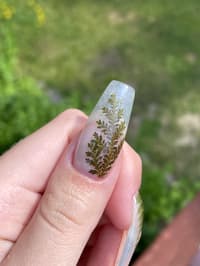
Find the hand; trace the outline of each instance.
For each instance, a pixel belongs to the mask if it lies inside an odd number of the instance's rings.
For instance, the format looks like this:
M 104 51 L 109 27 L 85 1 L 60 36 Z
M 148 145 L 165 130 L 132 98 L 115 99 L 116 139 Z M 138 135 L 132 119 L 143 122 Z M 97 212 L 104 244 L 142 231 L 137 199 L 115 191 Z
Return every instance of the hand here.
M 102 265 L 106 266 L 114 265 L 124 230 L 128 229 L 131 224 L 133 195 L 138 191 L 140 185 L 141 169 L 141 162 L 139 157 L 127 143 L 124 144 L 121 152 L 109 173 L 105 178 L 97 179 L 82 173 L 73 167 L 73 156 L 79 133 L 83 128 L 87 120 L 86 116 L 81 111 L 70 109 L 60 115 L 48 124 L 20 142 L 0 157 L 0 257 L 1 265 L 6 266 L 75 265 Z

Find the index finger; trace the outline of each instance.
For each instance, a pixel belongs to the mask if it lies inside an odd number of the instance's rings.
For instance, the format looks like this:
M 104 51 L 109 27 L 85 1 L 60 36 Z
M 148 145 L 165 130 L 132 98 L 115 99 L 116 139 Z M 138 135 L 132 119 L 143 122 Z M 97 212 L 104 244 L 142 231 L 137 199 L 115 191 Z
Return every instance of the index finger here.
M 52 121 L 28 137 L 21 141 L 8 151 L 4 155 L 0 157 L 0 237 L 0 261 L 4 257 L 18 237 L 32 215 L 36 207 L 45 188 L 50 175 L 64 148 L 73 136 L 74 137 L 84 126 L 86 117 L 80 110 L 70 109 L 61 114 Z

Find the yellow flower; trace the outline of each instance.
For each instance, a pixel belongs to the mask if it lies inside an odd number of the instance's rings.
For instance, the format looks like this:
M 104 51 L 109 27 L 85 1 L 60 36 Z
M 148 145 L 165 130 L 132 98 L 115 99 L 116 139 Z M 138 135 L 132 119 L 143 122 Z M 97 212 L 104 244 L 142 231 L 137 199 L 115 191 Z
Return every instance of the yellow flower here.
M 39 4 L 35 5 L 35 11 L 37 18 L 38 23 L 39 25 L 43 25 L 44 24 L 46 19 L 45 14 L 43 10 Z
M 7 20 L 11 19 L 15 11 L 14 8 L 9 6 L 4 3 L 0 8 L 1 10 L 1 14 L 3 18 Z
M 6 19 L 10 19 L 12 17 L 12 13 L 10 9 L 8 8 L 6 9 L 4 9 L 3 12 L 3 17 Z
M 45 23 L 46 17 L 44 12 L 40 4 L 39 4 L 34 0 L 29 0 L 28 3 L 28 5 L 32 8 L 35 13 L 37 19 L 38 25 L 43 25 Z

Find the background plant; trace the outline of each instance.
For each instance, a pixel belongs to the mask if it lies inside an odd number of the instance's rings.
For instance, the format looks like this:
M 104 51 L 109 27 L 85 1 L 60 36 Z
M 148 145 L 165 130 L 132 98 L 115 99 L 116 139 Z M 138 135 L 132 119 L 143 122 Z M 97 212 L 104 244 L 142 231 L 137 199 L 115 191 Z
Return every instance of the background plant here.
M 187 1 L 178 0 L 162 2 L 157 0 L 147 1 L 132 0 L 122 1 L 115 0 L 107 1 L 60 1 L 50 0 L 46 1 L 2 0 L 0 6 L 0 152 L 4 151 L 17 141 L 45 123 L 66 107 L 77 107 L 89 113 L 108 82 L 112 79 L 117 79 L 128 82 L 137 88 L 134 115 L 131 121 L 128 133 L 128 141 L 135 147 L 142 157 L 144 166 L 142 192 L 145 210 L 143 237 L 137 252 L 141 252 L 182 207 L 193 198 L 199 189 L 199 180 L 200 166 L 199 162 L 200 134 L 200 90 L 199 63 L 200 49 L 199 45 L 200 35 L 199 26 L 200 22 L 199 9 L 199 1 L 195 0 Z

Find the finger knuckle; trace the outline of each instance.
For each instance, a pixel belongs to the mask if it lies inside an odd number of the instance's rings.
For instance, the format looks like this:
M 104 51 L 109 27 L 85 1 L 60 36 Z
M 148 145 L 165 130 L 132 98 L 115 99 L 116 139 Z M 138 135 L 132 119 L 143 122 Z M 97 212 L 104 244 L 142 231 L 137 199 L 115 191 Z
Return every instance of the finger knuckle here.
M 63 233 L 70 227 L 83 227 L 89 214 L 88 211 L 88 206 L 87 199 L 85 199 L 85 195 L 81 197 L 78 190 L 72 186 L 66 189 L 64 186 L 58 191 L 54 190 L 50 191 L 45 195 L 40 207 L 40 215 L 46 223 L 50 226 L 55 230 L 61 232 L 59 233 Z

